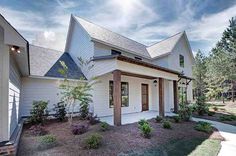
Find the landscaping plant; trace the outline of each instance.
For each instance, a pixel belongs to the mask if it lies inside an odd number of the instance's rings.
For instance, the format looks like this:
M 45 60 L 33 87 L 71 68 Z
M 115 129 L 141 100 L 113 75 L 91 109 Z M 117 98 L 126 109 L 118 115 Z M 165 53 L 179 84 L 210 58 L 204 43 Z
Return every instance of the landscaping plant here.
M 222 121 L 232 121 L 236 120 L 236 116 L 234 115 L 222 115 L 218 118 Z
M 205 102 L 205 96 L 201 96 L 197 97 L 195 108 L 198 114 L 199 115 L 203 115 L 209 111 L 209 107 Z
M 192 115 L 192 107 L 190 105 L 184 104 L 179 104 L 180 108 L 178 112 L 179 116 L 180 116 L 181 120 L 188 121 L 189 121 Z
M 90 136 L 85 139 L 85 143 L 87 148 L 92 149 L 97 149 L 101 144 L 102 140 L 102 136 L 96 133 L 95 134 L 91 134 Z
M 94 117 L 93 113 L 90 113 L 88 116 L 89 123 L 92 125 L 96 124 L 100 122 L 98 117 L 97 116 L 96 114 Z
M 152 129 L 152 127 L 148 124 L 150 123 L 144 122 L 143 124 L 139 126 L 139 128 L 141 131 L 142 135 L 146 138 L 150 138 L 151 133 Z
M 57 144 L 56 137 L 53 135 L 43 135 L 45 136 L 41 136 L 40 139 L 39 149 L 42 150 L 44 150 L 52 148 L 56 146 Z
M 100 129 L 103 131 L 105 131 L 109 129 L 109 124 L 105 122 L 101 122 L 100 125 Z
M 66 109 L 64 102 L 59 102 L 56 104 L 54 104 L 54 109 L 53 109 L 55 112 L 54 117 L 58 119 L 60 121 L 61 121 L 65 120 L 66 114 L 67 114 Z
M 142 119 L 138 121 L 138 125 L 141 126 L 145 124 L 146 122 L 148 124 L 147 120 L 143 119 Z
M 31 111 L 30 112 L 30 117 L 29 119 L 31 123 L 36 124 L 43 124 L 48 114 L 47 109 L 48 102 L 44 101 L 33 101 L 33 107 Z
M 196 130 L 208 133 L 212 132 L 213 129 L 210 123 L 201 121 L 199 121 L 195 127 L 194 126 L 195 130 Z
M 157 122 L 161 122 L 162 121 L 162 117 L 160 116 L 156 116 L 155 121 Z
M 164 120 L 162 124 L 163 128 L 167 129 L 171 129 L 171 122 L 168 120 Z
M 179 115 L 176 115 L 172 117 L 174 119 L 175 123 L 179 123 L 181 119 Z
M 92 95 L 91 93 L 92 87 L 96 82 L 97 84 L 96 78 L 93 77 L 88 79 L 88 80 L 81 82 L 72 82 L 68 80 L 68 68 L 64 61 L 60 61 L 62 68 L 57 71 L 60 73 L 63 77 L 64 75 L 64 80 L 60 85 L 60 89 L 62 90 L 61 95 L 62 93 L 62 101 L 65 101 L 66 105 L 68 105 L 71 110 L 70 119 L 69 121 L 72 126 L 72 122 L 74 110 L 75 105 L 78 104 L 80 105 L 80 117 L 86 119 L 89 113 L 89 103 L 93 102 L 92 101 Z M 80 57 L 79 59 L 80 67 L 84 69 L 84 70 L 88 69 L 89 70 L 94 66 L 92 66 L 89 65 L 89 61 L 83 61 Z M 81 78 L 81 80 L 86 80 L 83 78 Z
M 216 113 L 215 112 L 209 111 L 207 112 L 208 116 L 212 116 Z
M 89 127 L 89 125 L 87 124 L 78 124 L 76 125 L 72 125 L 72 133 L 75 135 L 79 135 L 87 132 Z

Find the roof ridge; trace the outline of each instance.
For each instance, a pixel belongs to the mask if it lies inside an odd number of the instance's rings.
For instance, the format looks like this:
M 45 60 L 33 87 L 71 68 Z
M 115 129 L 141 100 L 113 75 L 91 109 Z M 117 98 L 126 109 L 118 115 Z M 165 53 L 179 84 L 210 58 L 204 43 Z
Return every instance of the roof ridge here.
M 32 44 L 28 44 L 31 46 L 37 47 L 43 49 L 51 50 L 59 52 L 65 53 L 65 52 L 58 50 L 46 47 L 36 45 Z
M 147 46 L 147 48 L 151 47 L 161 42 L 166 41 L 166 40 L 171 38 L 175 36 L 185 32 L 186 31 L 182 31 L 180 32 L 179 32 L 175 34 L 164 39 L 160 41 L 154 43 L 149 46 Z
M 130 38 L 118 33 L 111 30 L 100 25 L 96 24 L 92 22 L 77 15 L 72 14 L 74 15 L 72 16 L 75 16 L 87 22 L 97 26 L 101 28 L 116 34 L 125 38 L 133 41 L 146 47 L 148 47 L 148 46 L 135 40 Z

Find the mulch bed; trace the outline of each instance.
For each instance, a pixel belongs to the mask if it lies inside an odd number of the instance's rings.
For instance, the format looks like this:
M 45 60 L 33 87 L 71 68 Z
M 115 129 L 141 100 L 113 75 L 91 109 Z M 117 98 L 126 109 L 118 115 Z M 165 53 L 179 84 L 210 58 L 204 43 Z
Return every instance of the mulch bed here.
M 104 132 L 100 131 L 99 124 L 94 125 L 90 125 L 88 132 L 81 135 L 74 135 L 71 133 L 71 129 L 68 122 L 58 122 L 53 120 L 46 123 L 44 127 L 51 134 L 56 136 L 57 141 L 59 145 L 53 148 L 46 150 L 39 150 L 38 148 L 39 144 L 38 137 L 30 135 L 29 126 L 25 125 L 19 145 L 18 155 L 26 156 L 47 155 L 53 155 L 57 156 L 64 155 L 72 156 L 77 155 L 85 156 L 87 155 L 106 156 L 117 155 L 121 153 L 125 153 L 132 150 L 140 150 L 159 146 L 169 142 L 170 140 L 177 139 L 205 138 L 210 138 L 223 140 L 218 131 L 215 128 L 213 133 L 208 134 L 194 130 L 195 122 L 190 122 L 172 123 L 172 129 L 163 129 L 161 123 L 156 123 L 154 119 L 149 121 L 153 129 L 152 135 L 150 139 L 146 139 L 141 136 L 138 128 L 138 124 L 136 123 L 115 127 L 111 126 L 109 130 Z M 103 137 L 103 141 L 101 147 L 98 149 L 93 149 L 89 150 L 84 148 L 84 139 L 92 133 L 100 133 Z M 72 121 L 75 123 L 87 122 L 89 121 L 82 121 L 76 118 Z
M 222 121 L 218 118 L 220 118 L 220 116 L 224 115 L 221 113 L 216 113 L 212 116 L 208 116 L 207 114 L 201 116 L 196 113 L 195 114 L 194 112 L 193 117 L 205 119 L 215 121 L 224 123 L 229 124 L 235 126 L 236 126 L 236 120 L 232 121 Z M 225 115 L 227 115 L 226 113 Z

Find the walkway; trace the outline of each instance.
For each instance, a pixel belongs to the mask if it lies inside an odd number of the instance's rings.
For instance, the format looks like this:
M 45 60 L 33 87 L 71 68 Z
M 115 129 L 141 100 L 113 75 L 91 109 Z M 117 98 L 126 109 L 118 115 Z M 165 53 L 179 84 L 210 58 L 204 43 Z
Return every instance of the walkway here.
M 221 136 L 225 138 L 225 141 L 222 141 L 221 144 L 222 146 L 220 151 L 218 155 L 219 156 L 235 156 L 236 154 L 236 126 L 233 126 L 231 125 L 209 120 L 197 118 L 194 118 L 191 120 L 196 121 L 203 121 L 213 124 L 211 125 L 218 129 L 221 135 Z

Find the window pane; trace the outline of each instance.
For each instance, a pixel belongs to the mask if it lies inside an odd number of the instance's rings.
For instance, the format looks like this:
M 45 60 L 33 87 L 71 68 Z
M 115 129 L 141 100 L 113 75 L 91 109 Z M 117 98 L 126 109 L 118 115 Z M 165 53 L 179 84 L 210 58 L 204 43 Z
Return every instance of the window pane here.
M 179 61 L 180 67 L 184 67 L 184 56 L 183 55 L 179 55 Z
M 122 107 L 128 107 L 129 105 L 129 95 L 128 82 L 121 82 L 121 97 Z M 114 106 L 113 97 L 113 81 L 109 81 L 109 107 L 113 107 Z

